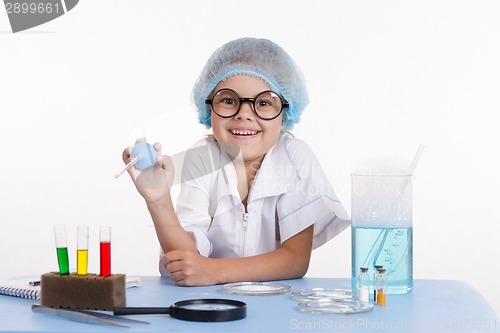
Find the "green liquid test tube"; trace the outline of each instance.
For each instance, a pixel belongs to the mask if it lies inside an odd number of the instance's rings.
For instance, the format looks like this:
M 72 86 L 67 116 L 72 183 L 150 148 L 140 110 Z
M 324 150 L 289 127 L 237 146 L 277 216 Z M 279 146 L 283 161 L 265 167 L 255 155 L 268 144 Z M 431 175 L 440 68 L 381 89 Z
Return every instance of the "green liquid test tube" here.
M 69 275 L 69 262 L 67 246 L 66 234 L 65 225 L 55 225 L 54 228 L 54 232 L 56 247 L 59 270 L 60 275 Z
M 67 246 L 63 248 L 57 248 L 57 255 L 60 274 L 61 275 L 68 275 L 69 273 L 69 259 Z

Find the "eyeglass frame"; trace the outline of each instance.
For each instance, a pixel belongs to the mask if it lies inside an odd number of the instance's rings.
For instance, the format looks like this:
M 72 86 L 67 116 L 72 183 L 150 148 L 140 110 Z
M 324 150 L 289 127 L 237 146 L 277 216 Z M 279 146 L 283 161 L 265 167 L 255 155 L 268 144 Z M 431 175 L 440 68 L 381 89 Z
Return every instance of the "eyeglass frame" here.
M 243 98 L 238 95 L 238 93 L 231 89 L 227 88 L 223 88 L 214 93 L 212 97 L 205 100 L 205 104 L 210 105 L 213 112 L 218 116 L 222 118 L 230 118 L 236 116 L 239 112 L 243 103 L 248 102 L 253 106 L 252 110 L 259 119 L 266 120 L 272 120 L 278 117 L 282 113 L 284 108 L 289 108 L 289 103 L 284 100 L 279 94 L 271 90 L 266 90 L 261 92 L 254 98 Z M 274 94 L 279 97 L 282 105 L 280 110 L 277 115 L 271 118 L 264 118 L 259 115 L 256 110 L 255 102 L 259 96 L 265 93 L 269 93 L 270 92 Z M 237 110 L 234 114 L 227 116 L 223 116 L 216 112 L 213 106 L 213 98 L 222 91 L 229 91 L 235 94 L 239 101 L 239 105 Z

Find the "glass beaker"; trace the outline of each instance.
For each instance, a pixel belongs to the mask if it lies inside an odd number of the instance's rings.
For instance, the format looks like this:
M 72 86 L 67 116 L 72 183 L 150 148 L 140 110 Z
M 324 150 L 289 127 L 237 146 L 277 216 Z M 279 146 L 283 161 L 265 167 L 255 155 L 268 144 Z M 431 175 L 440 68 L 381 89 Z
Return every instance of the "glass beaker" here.
M 370 276 L 376 272 L 375 265 L 381 265 L 386 270 L 387 278 L 387 294 L 399 294 L 406 293 L 413 289 L 412 224 L 412 175 L 404 172 L 386 172 L 384 173 L 355 173 L 351 174 L 352 192 L 351 202 L 352 231 L 352 287 L 355 291 L 360 267 L 368 267 Z M 370 287 L 370 291 L 373 291 L 373 282 Z

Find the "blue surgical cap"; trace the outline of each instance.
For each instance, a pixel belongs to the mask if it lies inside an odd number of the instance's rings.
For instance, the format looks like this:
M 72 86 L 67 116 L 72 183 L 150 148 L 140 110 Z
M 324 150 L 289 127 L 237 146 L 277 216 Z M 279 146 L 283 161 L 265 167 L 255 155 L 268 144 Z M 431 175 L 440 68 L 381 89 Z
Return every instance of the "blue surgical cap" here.
M 193 88 L 192 96 L 199 115 L 199 122 L 209 128 L 211 127 L 211 111 L 205 103 L 206 99 L 219 82 L 236 75 L 248 75 L 259 78 L 266 82 L 272 90 L 281 95 L 289 104 L 289 108 L 284 109 L 283 123 L 286 130 L 291 129 L 300 119 L 300 115 L 309 102 L 308 95 L 303 74 L 293 60 L 283 48 L 267 39 L 241 38 L 227 43 L 216 50 L 208 60 Z

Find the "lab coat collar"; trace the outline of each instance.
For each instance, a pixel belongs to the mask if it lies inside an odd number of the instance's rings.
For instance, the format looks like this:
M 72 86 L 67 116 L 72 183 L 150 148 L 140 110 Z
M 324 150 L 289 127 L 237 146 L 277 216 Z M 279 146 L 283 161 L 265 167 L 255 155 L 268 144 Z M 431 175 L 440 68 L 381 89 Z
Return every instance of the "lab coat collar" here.
M 265 157 L 258 172 L 250 193 L 250 199 L 254 200 L 265 197 L 279 195 L 285 193 L 294 185 L 297 180 L 297 171 L 294 165 L 290 161 L 286 153 L 283 141 L 286 135 L 286 134 L 280 136 L 276 145 L 272 147 Z
M 217 183 L 216 192 L 219 203 L 223 197 L 229 196 L 233 196 L 239 199 L 239 194 L 237 188 L 237 179 L 236 172 L 232 159 L 221 147 L 220 162 L 220 167 L 218 171 L 217 179 Z M 225 161 L 230 161 L 232 162 L 222 163 Z

